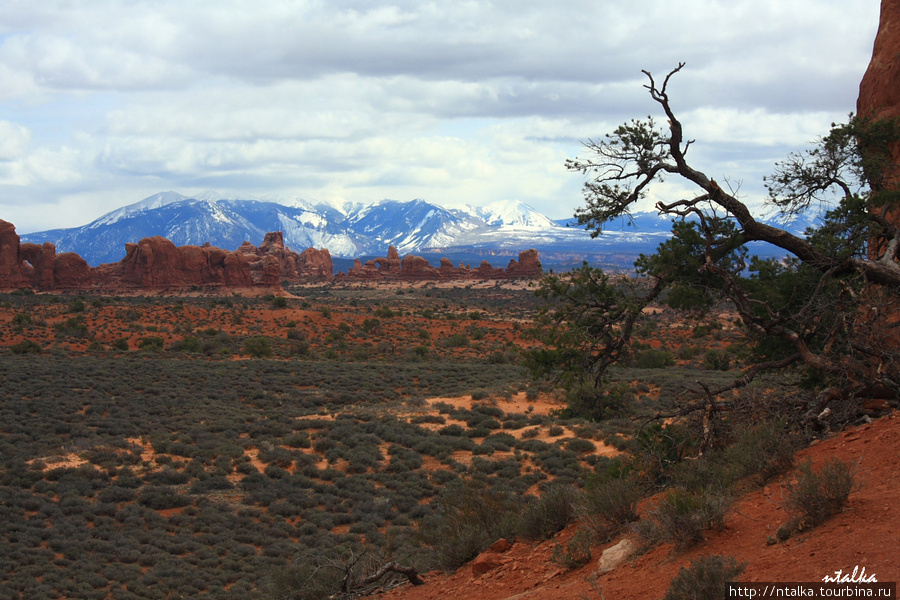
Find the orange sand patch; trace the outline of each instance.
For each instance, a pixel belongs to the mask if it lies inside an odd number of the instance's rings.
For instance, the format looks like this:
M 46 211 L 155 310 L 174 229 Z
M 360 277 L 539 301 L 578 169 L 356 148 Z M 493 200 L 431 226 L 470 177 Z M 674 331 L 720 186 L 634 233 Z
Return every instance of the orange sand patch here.
M 87 460 L 74 453 L 50 456 L 49 457 L 37 458 L 27 462 L 30 466 L 36 461 L 41 461 L 45 463 L 44 471 L 62 468 L 77 468 L 89 464 Z
M 259 450 L 258 448 L 250 448 L 245 451 L 245 455 L 250 458 L 250 464 L 254 466 L 259 471 L 263 473 L 267 465 L 258 458 Z

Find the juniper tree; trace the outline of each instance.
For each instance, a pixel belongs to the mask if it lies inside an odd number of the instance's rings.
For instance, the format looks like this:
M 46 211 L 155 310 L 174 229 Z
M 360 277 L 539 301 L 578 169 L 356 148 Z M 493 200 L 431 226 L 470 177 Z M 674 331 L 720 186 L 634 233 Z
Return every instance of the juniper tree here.
M 825 211 L 821 226 L 800 236 L 757 219 L 747 204 L 688 161 L 688 153 L 695 141 L 687 139 L 669 98 L 668 83 L 685 66 L 682 62 L 659 84 L 648 71 L 646 88 L 668 122 L 663 128 L 651 117 L 622 124 L 603 139 L 584 142 L 584 156 L 567 160 L 567 168 L 584 176 L 585 205 L 575 212 L 579 223 L 597 237 L 611 218 L 630 218 L 632 209 L 665 177 L 677 177 L 694 188 L 693 196 L 657 202 L 656 211 L 673 219 L 673 235 L 651 255 L 641 255 L 635 263 L 638 278 L 617 278 L 587 265 L 568 274 L 547 276 L 537 293 L 550 301 L 539 318 L 538 335 L 545 347 L 530 354 L 529 364 L 536 373 L 556 373 L 568 386 L 586 380 L 601 389 L 608 368 L 628 357 L 632 333 L 644 307 L 652 301 L 663 301 L 676 310 L 702 312 L 727 303 L 736 309 L 752 353 L 751 365 L 730 384 L 713 389 L 700 383 L 702 403 L 707 409 L 726 392 L 747 385 L 761 372 L 803 368 L 828 394 L 861 395 L 875 387 L 896 394 L 900 386 L 897 323 L 900 319 L 900 228 L 896 219 L 898 170 L 889 153 L 900 138 L 898 121 L 877 121 L 851 116 L 848 123 L 837 125 L 810 150 L 788 156 L 765 181 L 769 204 L 788 218 L 813 209 Z M 784 259 L 762 259 L 748 255 L 749 242 L 763 242 L 783 251 Z

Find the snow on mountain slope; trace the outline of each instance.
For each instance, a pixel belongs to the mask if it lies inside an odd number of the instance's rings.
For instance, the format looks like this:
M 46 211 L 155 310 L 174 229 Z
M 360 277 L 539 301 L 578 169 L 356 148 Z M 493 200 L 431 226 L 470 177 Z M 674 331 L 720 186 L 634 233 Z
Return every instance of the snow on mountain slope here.
M 157 194 L 109 213 L 82 227 L 39 232 L 20 236 L 24 242 L 54 242 L 58 252 L 75 251 L 93 265 L 121 260 L 125 253 L 125 244 L 156 235 L 167 237 L 177 245 L 209 243 L 222 248 L 235 249 L 245 240 L 258 245 L 268 231 L 283 231 L 285 243 L 297 252 L 309 247 L 326 248 L 336 257 L 354 258 L 366 255 L 384 255 L 389 246 L 395 246 L 401 255 L 453 248 L 521 250 L 532 248 L 552 252 L 563 251 L 575 257 L 608 253 L 649 252 L 670 236 L 671 221 L 655 212 L 635 213 L 632 220 L 618 219 L 606 224 L 602 234 L 594 240 L 583 228 L 553 221 L 526 204 L 513 200 L 495 202 L 483 207 L 448 209 L 420 199 L 409 201 L 384 200 L 370 204 L 334 200 L 322 202 L 306 200 L 296 196 L 267 196 L 262 198 L 224 198 L 216 192 L 207 192 L 191 197 L 170 191 Z M 793 230 L 803 226 L 806 222 L 794 224 Z
M 520 228 L 554 228 L 559 227 L 556 223 L 530 206 L 518 200 L 504 200 L 491 203 L 482 207 L 468 207 L 471 212 L 481 218 L 487 225 Z

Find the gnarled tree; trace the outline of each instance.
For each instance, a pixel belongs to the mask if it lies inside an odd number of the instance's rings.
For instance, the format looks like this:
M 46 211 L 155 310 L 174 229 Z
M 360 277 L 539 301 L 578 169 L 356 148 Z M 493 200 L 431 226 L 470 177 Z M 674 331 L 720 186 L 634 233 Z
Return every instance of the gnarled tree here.
M 540 331 L 546 349 L 532 353 L 531 364 L 537 371 L 556 371 L 572 378 L 587 377 L 600 386 L 607 368 L 627 355 L 633 327 L 647 303 L 662 298 L 675 309 L 702 310 L 726 301 L 735 307 L 754 352 L 754 362 L 729 385 L 715 389 L 700 384 L 702 400 L 696 407 L 710 409 L 725 392 L 745 386 L 763 371 L 802 366 L 820 382 L 820 402 L 808 408 L 814 416 L 835 393 L 860 396 L 876 388 L 895 396 L 900 388 L 900 356 L 897 331 L 900 318 L 900 228 L 886 217 L 900 202 L 891 182 L 897 182 L 896 165 L 890 161 L 888 147 L 900 138 L 900 125 L 890 121 L 873 122 L 851 117 L 848 124 L 838 125 L 811 150 L 789 156 L 766 181 L 770 202 L 788 217 L 813 208 L 826 211 L 822 226 L 802 237 L 756 219 L 747 205 L 687 160 L 693 141 L 685 139 L 683 127 L 671 105 L 668 90 L 669 80 L 685 66 L 682 62 L 659 84 L 648 71 L 646 88 L 669 122 L 666 128 L 658 127 L 652 118 L 625 123 L 602 140 L 585 142 L 586 157 L 567 160 L 567 167 L 588 177 L 583 190 L 587 204 L 576 212 L 579 223 L 599 235 L 608 219 L 630 216 L 630 211 L 663 176 L 676 176 L 696 186 L 694 196 L 656 204 L 659 213 L 674 218 L 673 236 L 651 256 L 641 256 L 635 265 L 644 287 L 615 280 L 588 265 L 570 275 L 546 277 L 539 293 L 554 302 L 543 312 Z M 746 243 L 762 242 L 784 250 L 784 260 L 763 260 L 748 256 Z

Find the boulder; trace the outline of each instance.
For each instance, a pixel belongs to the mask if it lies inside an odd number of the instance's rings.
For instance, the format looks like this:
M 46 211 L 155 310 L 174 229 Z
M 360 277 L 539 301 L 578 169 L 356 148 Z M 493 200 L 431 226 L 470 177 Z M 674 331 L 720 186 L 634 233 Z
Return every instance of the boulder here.
M 630 559 L 636 553 L 638 548 L 636 543 L 627 538 L 623 538 L 620 542 L 613 546 L 604 550 L 597 564 L 597 570 L 599 574 L 605 574 L 613 570 Z
M 471 566 L 473 575 L 478 577 L 498 567 L 502 564 L 500 555 L 496 553 L 488 551 L 481 554 L 472 561 Z

